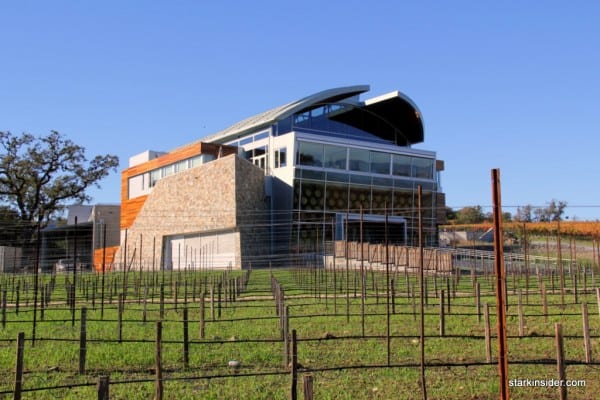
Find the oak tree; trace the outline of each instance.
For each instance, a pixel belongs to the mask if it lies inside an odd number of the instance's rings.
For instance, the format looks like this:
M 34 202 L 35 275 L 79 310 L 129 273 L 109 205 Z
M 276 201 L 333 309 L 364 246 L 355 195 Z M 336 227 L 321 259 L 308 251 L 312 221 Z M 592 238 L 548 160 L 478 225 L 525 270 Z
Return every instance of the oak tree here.
M 115 155 L 98 155 L 88 161 L 84 147 L 76 144 L 55 130 L 44 136 L 37 136 L 27 133 L 17 135 L 7 132 L 0 132 L 0 202 L 14 210 L 25 228 L 25 237 L 31 238 L 37 225 L 45 227 L 51 219 L 63 211 L 68 203 L 82 203 L 92 200 L 86 192 L 91 186 L 98 186 L 101 180 L 117 169 L 119 162 Z

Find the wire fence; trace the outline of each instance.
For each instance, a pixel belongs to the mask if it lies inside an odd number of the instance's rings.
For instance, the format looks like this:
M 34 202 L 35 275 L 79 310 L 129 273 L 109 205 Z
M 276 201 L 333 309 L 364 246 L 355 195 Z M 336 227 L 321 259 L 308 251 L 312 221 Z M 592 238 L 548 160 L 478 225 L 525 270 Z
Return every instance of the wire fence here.
M 494 350 L 495 277 L 477 269 L 427 274 L 421 296 L 417 275 L 410 269 L 387 264 L 388 270 L 377 267 L 362 268 L 353 260 L 339 259 L 320 268 L 312 264 L 285 269 L 241 271 L 128 271 L 99 274 L 67 274 L 1 274 L 2 312 L 1 353 L 6 360 L 14 347 L 27 349 L 20 368 L 17 359 L 10 370 L 28 372 L 1 383 L 0 394 L 51 396 L 67 388 L 79 388 L 87 393 L 130 390 L 143 383 L 154 396 L 168 398 L 182 395 L 172 382 L 207 382 L 200 390 L 209 391 L 210 382 L 224 380 L 226 386 L 245 387 L 244 378 L 270 377 L 276 380 L 273 388 L 291 396 L 299 392 L 298 381 L 303 378 L 302 393 L 319 393 L 330 375 L 337 371 L 418 370 L 419 316 L 417 304 L 422 299 L 425 305 L 424 341 L 428 344 L 425 367 L 428 372 L 473 368 L 494 368 L 497 356 Z M 561 276 L 526 267 L 514 270 L 507 276 L 509 325 L 510 366 L 556 366 L 558 339 L 553 322 L 561 325 L 560 341 L 566 341 L 566 356 L 563 361 L 573 372 L 573 379 L 585 380 L 587 387 L 572 390 L 572 398 L 585 398 L 593 390 L 600 363 L 593 347 L 600 339 L 600 319 L 590 315 L 597 304 L 600 314 L 600 283 L 592 268 L 578 265 Z M 67 352 L 51 366 L 41 361 L 59 345 Z M 50 384 L 38 385 L 38 376 L 44 375 Z M 531 274 L 531 281 L 525 285 L 525 270 Z

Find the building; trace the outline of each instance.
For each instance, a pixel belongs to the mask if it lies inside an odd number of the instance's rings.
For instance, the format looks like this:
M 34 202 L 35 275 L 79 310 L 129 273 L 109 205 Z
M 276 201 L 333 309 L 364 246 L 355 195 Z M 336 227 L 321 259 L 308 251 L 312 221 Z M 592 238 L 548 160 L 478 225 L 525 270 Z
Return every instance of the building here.
M 41 270 L 50 272 L 59 260 L 75 260 L 78 265 L 101 271 L 103 262 L 105 267 L 110 266 L 114 252 L 119 247 L 120 233 L 117 227 L 121 218 L 119 205 L 98 204 L 100 205 L 72 205 L 67 208 L 67 224 L 51 226 L 41 231 L 41 243 L 40 250 Z
M 361 225 L 363 241 L 380 242 L 386 239 L 392 243 L 416 245 L 418 233 L 418 188 L 421 187 L 421 216 L 425 244 L 435 245 L 438 225 L 445 222 L 445 200 L 439 184 L 439 175 L 444 163 L 436 158 L 435 152 L 417 149 L 412 146 L 424 142 L 424 129 L 420 111 L 408 97 L 398 91 L 365 100 L 360 99 L 370 86 L 360 85 L 326 90 L 254 116 L 196 142 L 167 153 L 147 151 L 130 159 L 130 166 L 122 173 L 121 245 L 114 260 L 127 268 L 162 268 L 171 269 L 217 267 L 238 268 L 265 262 L 284 263 L 299 255 L 321 253 L 332 239 L 359 240 Z

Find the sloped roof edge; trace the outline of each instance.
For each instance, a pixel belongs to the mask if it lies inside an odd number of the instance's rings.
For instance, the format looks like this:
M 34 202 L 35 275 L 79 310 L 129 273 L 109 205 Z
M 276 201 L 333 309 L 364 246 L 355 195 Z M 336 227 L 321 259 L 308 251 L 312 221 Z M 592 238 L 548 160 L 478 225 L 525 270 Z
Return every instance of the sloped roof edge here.
M 356 85 L 354 86 L 342 87 L 325 90 L 275 108 L 248 118 L 212 135 L 202 138 L 201 141 L 206 142 L 218 142 L 222 143 L 246 132 L 270 125 L 291 115 L 302 110 L 319 103 L 335 102 L 355 96 L 370 90 L 370 85 Z

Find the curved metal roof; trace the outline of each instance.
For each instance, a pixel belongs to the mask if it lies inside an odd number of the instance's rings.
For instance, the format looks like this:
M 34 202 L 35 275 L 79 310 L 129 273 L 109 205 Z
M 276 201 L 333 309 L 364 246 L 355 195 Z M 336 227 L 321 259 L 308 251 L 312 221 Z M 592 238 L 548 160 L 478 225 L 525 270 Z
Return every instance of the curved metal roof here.
M 290 103 L 274 108 L 241 121 L 221 131 L 202 139 L 202 141 L 209 142 L 223 142 L 244 134 L 249 131 L 253 131 L 262 127 L 268 126 L 293 114 L 309 107 L 314 104 L 328 102 L 334 102 L 354 96 L 367 91 L 370 89 L 368 85 L 359 85 L 355 86 L 345 87 L 331 89 L 320 92 Z
M 392 141 L 399 145 L 408 145 L 424 141 L 423 127 L 418 108 L 407 96 L 399 92 L 393 92 L 361 102 L 358 101 L 358 95 L 366 92 L 371 88 L 367 85 L 356 85 L 325 90 L 256 115 L 241 121 L 219 132 L 201 139 L 204 142 L 224 143 L 246 134 L 269 126 L 294 114 L 320 104 L 342 102 L 356 103 L 355 111 L 346 112 L 335 117 L 335 119 Z M 396 132 L 392 138 L 389 132 L 383 133 L 376 128 L 381 124 L 373 124 L 374 119 L 383 120 L 393 127 Z M 365 118 L 364 114 L 369 114 L 373 118 Z

